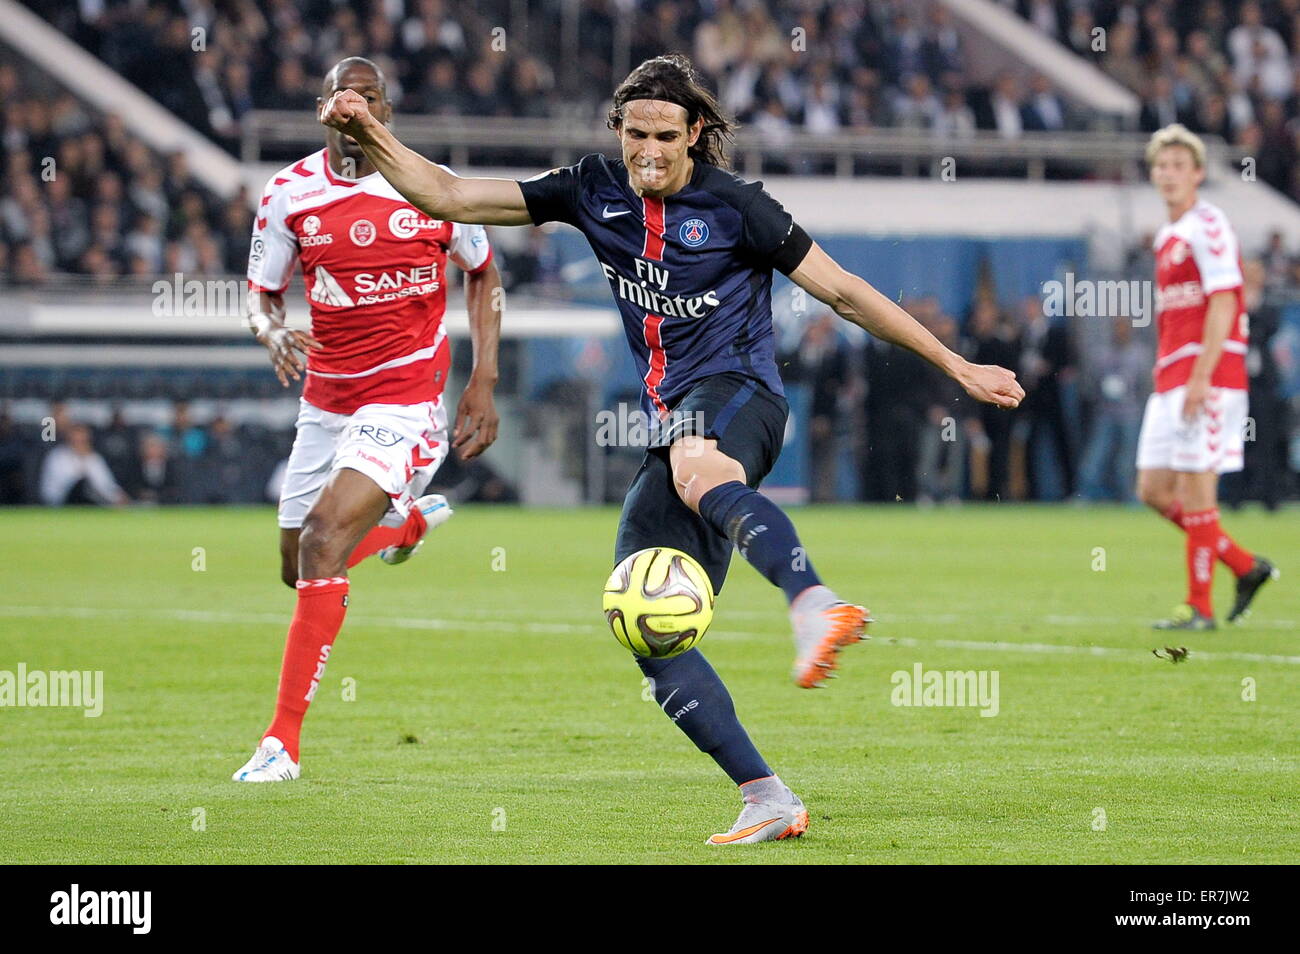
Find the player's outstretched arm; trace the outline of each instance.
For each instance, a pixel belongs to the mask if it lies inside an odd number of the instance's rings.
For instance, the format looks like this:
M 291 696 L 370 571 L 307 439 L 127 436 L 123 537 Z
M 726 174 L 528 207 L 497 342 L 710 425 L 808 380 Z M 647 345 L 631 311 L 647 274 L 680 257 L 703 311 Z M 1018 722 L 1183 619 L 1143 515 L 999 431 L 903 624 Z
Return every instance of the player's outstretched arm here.
M 1013 372 L 997 366 L 973 364 L 946 347 L 927 329 L 901 308 L 861 278 L 846 271 L 814 242 L 802 262 L 789 277 L 811 294 L 831 307 L 843 318 L 861 327 L 873 336 L 908 349 L 930 362 L 956 381 L 973 397 L 982 402 L 1009 408 L 1017 407 L 1025 395 Z
M 459 177 L 429 161 L 402 144 L 369 110 L 366 100 L 354 90 L 340 90 L 332 95 L 319 112 L 321 122 L 350 136 L 358 143 L 379 172 L 414 206 L 434 218 L 468 224 L 505 225 L 529 225 L 531 221 L 520 187 L 513 179 Z

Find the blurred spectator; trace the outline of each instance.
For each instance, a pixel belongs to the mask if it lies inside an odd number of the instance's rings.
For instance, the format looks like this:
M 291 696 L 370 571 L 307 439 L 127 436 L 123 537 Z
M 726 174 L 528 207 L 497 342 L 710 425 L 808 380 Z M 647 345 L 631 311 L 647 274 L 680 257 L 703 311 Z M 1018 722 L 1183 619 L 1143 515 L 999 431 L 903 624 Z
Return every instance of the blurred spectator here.
M 42 503 L 51 506 L 70 504 L 120 505 L 128 502 L 128 498 L 116 481 L 103 457 L 93 449 L 90 429 L 83 425 L 75 424 L 66 430 L 66 440 L 55 445 L 48 453 L 42 463 L 39 480 L 39 490 Z
M 1149 388 L 1153 354 L 1134 336 L 1131 319 L 1117 316 L 1113 321 L 1109 339 L 1097 355 L 1091 376 L 1093 407 L 1090 435 L 1084 452 L 1078 480 L 1080 497 L 1088 501 L 1117 500 L 1128 502 L 1134 500 L 1137 444 L 1146 394 Z
M 993 123 L 993 127 L 1003 139 L 1019 139 L 1024 130 L 1022 111 L 1022 96 L 1019 83 L 1014 76 L 1008 73 L 999 77 L 990 101 Z
M 982 403 L 969 428 L 972 441 L 971 492 L 976 499 L 998 500 L 1011 498 L 1011 431 L 1018 411 L 1008 411 Z M 1020 368 L 1021 343 L 1016 324 L 999 310 L 992 298 L 982 297 L 977 300 L 969 320 L 969 337 L 964 349 L 965 357 L 979 364 L 994 364 L 1013 370 Z
M 1254 429 L 1246 434 L 1244 471 L 1224 476 L 1222 499 L 1231 506 L 1239 506 L 1244 499 L 1259 500 L 1270 510 L 1276 510 L 1288 491 L 1287 441 L 1290 429 L 1288 405 L 1282 394 L 1280 376 L 1272 341 L 1281 329 L 1281 310 L 1268 293 L 1265 265 L 1259 260 L 1244 262 L 1243 269 L 1245 303 L 1250 319 L 1250 339 L 1246 362 L 1249 379 L 1249 399 L 1250 415 L 1247 426 Z
M 1022 319 L 1020 381 L 1026 392 L 1022 418 L 1030 498 L 1039 500 L 1056 499 L 1072 496 L 1076 458 L 1071 423 L 1072 414 L 1068 411 L 1065 387 L 1077 373 L 1077 363 L 1068 323 L 1062 320 L 1049 320 L 1043 313 L 1041 297 L 1027 296 L 1022 302 Z
M 173 450 L 177 455 L 192 459 L 199 458 L 204 454 L 208 443 L 207 436 L 203 428 L 193 423 L 188 403 L 178 400 L 173 407 L 173 418 L 170 424 L 162 430 L 162 435 L 170 444 Z
M 1049 80 L 1041 74 L 1035 74 L 1031 82 L 1031 93 L 1022 110 L 1022 124 L 1025 131 L 1057 131 L 1065 128 L 1067 119 L 1066 107 L 1063 99 L 1055 93 Z
M 0 505 L 12 505 L 27 502 L 25 462 L 28 451 L 28 444 L 10 413 L 9 407 L 0 407 Z
M 918 501 L 922 503 L 951 502 L 959 499 L 963 491 L 962 470 L 965 460 L 963 447 L 970 405 L 958 384 L 946 375 L 931 373 L 930 378 L 931 390 L 928 396 L 929 406 L 926 412 L 926 423 L 921 432 L 918 460 Z M 936 304 L 926 325 L 941 342 L 954 351 L 961 350 L 956 322 L 950 316 L 940 313 Z
M 810 497 L 814 501 L 828 501 L 836 498 L 838 442 L 841 418 L 840 399 L 849 383 L 849 356 L 848 347 L 839 333 L 840 320 L 833 312 L 827 311 L 810 321 L 801 341 L 792 367 L 788 369 L 789 377 L 802 382 L 810 389 L 809 424 Z
M 142 435 L 139 442 L 138 459 L 132 473 L 132 479 L 128 485 L 134 498 L 142 503 L 167 504 L 182 502 L 182 490 L 179 475 L 166 440 L 158 434 L 150 432 Z

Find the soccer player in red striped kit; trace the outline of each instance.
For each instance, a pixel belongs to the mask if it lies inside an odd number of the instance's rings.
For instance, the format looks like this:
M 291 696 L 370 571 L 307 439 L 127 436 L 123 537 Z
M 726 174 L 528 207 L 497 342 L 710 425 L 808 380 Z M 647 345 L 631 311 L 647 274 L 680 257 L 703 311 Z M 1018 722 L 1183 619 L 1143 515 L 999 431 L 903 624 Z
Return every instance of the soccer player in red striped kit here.
M 1154 393 L 1149 397 L 1140 433 L 1137 464 L 1139 498 L 1184 531 L 1188 583 L 1187 600 L 1154 627 L 1163 630 L 1211 630 L 1216 627 L 1211 597 L 1214 566 L 1220 559 L 1236 575 L 1236 599 L 1227 621 L 1242 620 L 1262 585 L 1279 574 L 1270 562 L 1241 548 L 1220 526 L 1217 502 L 1218 475 L 1242 470 L 1248 406 L 1245 358 L 1249 333 L 1237 239 L 1223 212 L 1197 195 L 1205 176 L 1205 148 L 1200 138 L 1178 123 L 1154 132 L 1146 150 L 1152 181 L 1168 208 L 1168 220 L 1155 236 L 1158 343 Z
M 327 131 L 325 148 L 280 171 L 268 184 L 258 211 L 249 259 L 250 322 L 283 384 L 307 375 L 279 509 L 283 582 L 297 590 L 298 602 L 286 642 L 274 716 L 250 760 L 232 776 L 236 782 L 286 781 L 300 776 L 300 727 L 345 616 L 349 587 L 347 569 L 373 553 L 389 564 L 405 562 L 418 548 L 427 529 L 446 520 L 452 512 L 441 495 L 420 496 L 451 447 L 472 459 L 495 440 L 498 419 L 491 393 L 496 382 L 501 298 L 499 277 L 483 227 L 430 218 L 408 203 L 374 168 L 354 140 L 336 130 Z M 446 301 L 446 266 L 450 259 L 467 274 L 466 290 L 475 366 L 460 402 L 450 443 L 442 395 L 450 365 L 450 345 L 442 322 Z M 339 62 L 326 76 L 322 102 L 343 89 L 362 97 L 377 121 L 387 125 L 392 111 L 382 72 L 368 60 L 353 56 Z M 283 295 L 296 265 L 301 265 L 312 315 L 312 334 L 285 328 Z

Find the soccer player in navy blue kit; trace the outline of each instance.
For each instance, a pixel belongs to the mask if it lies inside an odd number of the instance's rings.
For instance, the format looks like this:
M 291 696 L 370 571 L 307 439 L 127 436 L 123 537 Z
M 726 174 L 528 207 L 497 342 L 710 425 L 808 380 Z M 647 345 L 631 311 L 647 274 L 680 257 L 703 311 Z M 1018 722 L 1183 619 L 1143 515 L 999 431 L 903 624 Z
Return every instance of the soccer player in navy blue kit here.
M 716 592 L 722 588 L 732 548 L 786 594 L 797 648 L 793 679 L 803 688 L 816 687 L 834 666 L 838 650 L 862 639 L 869 618 L 864 608 L 842 602 L 818 577 L 787 516 L 756 489 L 780 451 L 788 409 L 775 363 L 770 294 L 774 268 L 871 334 L 912 350 L 951 376 L 978 400 L 1013 409 L 1025 395 L 1010 370 L 972 364 L 952 352 L 893 302 L 834 262 L 766 191 L 726 171 L 723 146 L 732 129 L 684 56 L 672 55 L 646 60 L 617 88 L 608 121 L 622 145 L 621 161 L 595 154 L 527 181 L 458 177 L 409 150 L 371 116 L 364 100 L 348 90 L 337 92 L 321 110 L 321 121 L 355 139 L 378 170 L 417 208 L 436 218 L 470 224 L 523 225 L 565 221 L 585 234 L 611 287 L 644 382 L 643 409 L 662 423 L 627 494 L 617 534 L 615 562 L 646 546 L 668 546 L 688 552 L 706 568 Z M 676 725 L 741 788 L 743 810 L 731 830 L 709 837 L 710 844 L 745 844 L 802 835 L 808 824 L 807 809 L 762 758 L 738 720 L 727 688 L 697 649 L 666 659 L 636 658 L 663 708 L 671 698 L 694 706 L 673 705 Z

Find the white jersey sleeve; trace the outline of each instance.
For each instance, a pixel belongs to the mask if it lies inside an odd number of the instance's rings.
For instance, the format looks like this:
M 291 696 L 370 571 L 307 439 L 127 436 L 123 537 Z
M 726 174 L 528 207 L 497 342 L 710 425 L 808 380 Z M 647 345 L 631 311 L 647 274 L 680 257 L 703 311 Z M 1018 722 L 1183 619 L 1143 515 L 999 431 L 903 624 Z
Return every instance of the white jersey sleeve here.
M 300 251 L 296 236 L 284 221 L 288 190 L 275 186 L 273 180 L 267 184 L 255 221 L 248 263 L 247 277 L 252 287 L 269 292 L 282 292 L 288 285 Z
M 448 253 L 457 266 L 467 273 L 476 273 L 486 266 L 491 255 L 491 250 L 486 231 L 483 226 L 452 223 L 452 233 Z
M 1216 292 L 1240 287 L 1243 283 L 1239 262 L 1239 246 L 1235 234 L 1223 213 L 1214 207 L 1202 206 L 1193 215 L 1194 226 L 1191 233 L 1191 250 L 1200 275 L 1203 291 L 1207 297 Z

